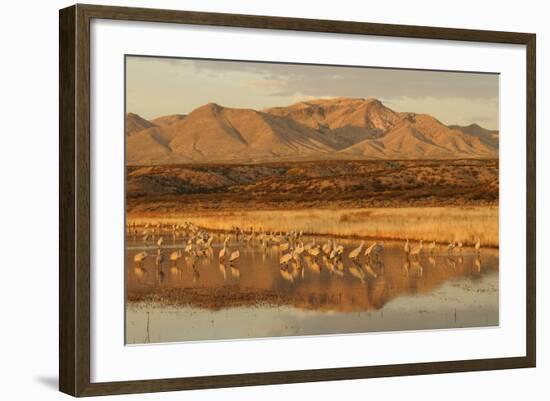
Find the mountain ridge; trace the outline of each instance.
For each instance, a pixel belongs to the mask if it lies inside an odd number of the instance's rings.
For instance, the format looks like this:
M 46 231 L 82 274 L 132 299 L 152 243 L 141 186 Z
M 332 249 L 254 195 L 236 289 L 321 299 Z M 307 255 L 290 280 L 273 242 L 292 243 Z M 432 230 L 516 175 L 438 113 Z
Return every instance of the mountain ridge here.
M 397 112 L 387 107 L 379 99 L 345 98 L 314 99 L 285 106 L 258 110 L 247 108 L 228 108 L 215 103 L 209 103 L 195 109 L 186 115 L 180 114 L 169 115 L 147 120 L 134 113 L 127 113 L 125 126 L 127 163 L 132 165 L 190 163 L 251 163 L 273 161 L 351 159 L 385 159 L 485 159 L 498 158 L 498 131 L 487 130 L 477 124 L 466 126 L 446 125 L 428 114 Z

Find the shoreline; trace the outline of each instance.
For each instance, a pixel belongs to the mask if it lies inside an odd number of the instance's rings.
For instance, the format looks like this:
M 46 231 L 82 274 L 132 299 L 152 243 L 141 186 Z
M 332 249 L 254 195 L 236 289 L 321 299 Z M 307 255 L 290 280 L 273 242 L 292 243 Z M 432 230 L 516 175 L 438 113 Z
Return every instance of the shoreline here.
M 127 214 L 125 223 L 134 223 L 138 225 L 162 223 L 167 224 L 180 224 L 187 220 L 212 232 L 228 232 L 235 226 L 248 230 L 251 226 L 269 232 L 300 230 L 306 235 L 347 239 L 383 240 L 394 241 L 435 241 L 440 243 L 453 241 L 462 242 L 464 246 L 471 246 L 475 243 L 476 237 L 480 237 L 483 247 L 499 249 L 499 206 L 459 206 L 457 207 L 411 207 L 399 208 L 307 209 L 235 210 L 186 212 L 148 215 L 144 214 Z

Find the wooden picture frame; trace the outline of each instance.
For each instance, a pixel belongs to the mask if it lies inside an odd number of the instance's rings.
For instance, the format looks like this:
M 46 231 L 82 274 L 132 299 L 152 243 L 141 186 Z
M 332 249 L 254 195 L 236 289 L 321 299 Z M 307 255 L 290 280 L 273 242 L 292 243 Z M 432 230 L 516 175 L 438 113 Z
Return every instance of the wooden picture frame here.
M 536 166 L 535 135 L 536 113 L 536 38 L 535 34 L 381 24 L 260 16 L 85 5 L 79 4 L 60 10 L 59 21 L 60 68 L 59 73 L 60 173 L 59 206 L 60 226 L 59 249 L 60 254 L 59 309 L 59 387 L 62 392 L 75 396 L 86 396 L 258 385 L 352 379 L 534 367 L 536 362 L 536 274 L 535 270 Z M 155 22 L 234 27 L 383 36 L 526 45 L 527 94 L 526 140 L 527 144 L 527 170 L 526 285 L 526 356 L 515 357 L 358 367 L 354 367 L 180 378 L 92 383 L 90 379 L 91 346 L 90 321 L 90 97 L 90 22 L 93 18 L 117 20 Z

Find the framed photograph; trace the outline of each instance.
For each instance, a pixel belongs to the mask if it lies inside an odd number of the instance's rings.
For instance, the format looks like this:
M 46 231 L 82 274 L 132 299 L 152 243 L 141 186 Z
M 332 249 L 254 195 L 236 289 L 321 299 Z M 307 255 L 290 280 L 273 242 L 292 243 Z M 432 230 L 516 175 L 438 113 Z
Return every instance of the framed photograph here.
M 85 5 L 75 5 L 60 11 L 60 391 L 76 396 L 115 394 L 533 367 L 536 359 L 535 266 L 535 34 Z

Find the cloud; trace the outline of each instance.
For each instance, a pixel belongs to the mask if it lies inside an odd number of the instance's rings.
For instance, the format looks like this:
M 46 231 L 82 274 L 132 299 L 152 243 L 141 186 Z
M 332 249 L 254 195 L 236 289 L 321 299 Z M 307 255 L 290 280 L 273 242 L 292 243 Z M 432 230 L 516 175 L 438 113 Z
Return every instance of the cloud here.
M 270 95 L 284 91 L 288 91 L 288 81 L 280 77 L 274 76 L 263 78 L 256 78 L 245 82 L 245 85 L 250 88 L 258 90 L 262 92 Z
M 378 68 L 310 65 L 254 62 L 188 60 L 197 71 L 207 71 L 218 76 L 233 72 L 252 74 L 258 78 L 253 81 L 257 87 L 262 87 L 259 81 L 264 81 L 263 89 L 273 86 L 272 96 L 289 96 L 298 93 L 307 93 L 315 96 L 324 93 L 337 93 L 341 96 L 360 97 L 394 97 L 398 96 L 415 97 L 454 97 L 487 98 L 494 97 L 498 90 L 498 75 L 494 74 L 417 70 L 391 69 Z
M 194 59 L 139 57 L 128 57 L 128 104 L 135 105 L 136 110 L 147 115 L 158 115 L 178 112 L 185 113 L 203 104 L 211 101 L 234 107 L 263 108 L 322 97 L 334 97 L 377 98 L 388 104 L 404 111 L 424 112 L 453 123 L 474 118 L 478 121 L 493 125 L 498 123 L 499 76 L 494 74 L 338 66 Z
M 333 99 L 337 97 L 337 96 L 326 95 L 320 96 L 314 96 L 301 93 L 295 93 L 291 98 L 291 103 L 296 103 L 309 101 L 315 99 Z

